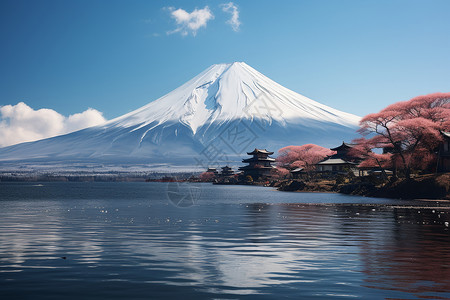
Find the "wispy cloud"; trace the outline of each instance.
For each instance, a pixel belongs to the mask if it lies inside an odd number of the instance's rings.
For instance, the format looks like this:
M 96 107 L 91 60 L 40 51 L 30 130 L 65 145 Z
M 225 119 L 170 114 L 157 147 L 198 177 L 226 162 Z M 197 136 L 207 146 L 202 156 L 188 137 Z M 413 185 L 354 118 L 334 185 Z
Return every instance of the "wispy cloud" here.
M 208 21 L 214 19 L 214 16 L 208 6 L 203 7 L 205 8 L 200 9 L 196 9 L 190 13 L 180 8 L 178 9 L 171 7 L 168 8 L 171 14 L 171 17 L 176 20 L 177 28 L 166 33 L 169 34 L 179 33 L 184 36 L 188 35 L 190 33 L 194 36 L 196 36 L 197 32 L 200 28 L 204 27 L 206 28 Z
M 77 113 L 66 117 L 51 109 L 42 109 L 36 110 L 21 102 L 16 105 L 6 105 L 0 107 L 0 147 L 7 146 L 23 142 L 33 141 L 71 132 L 92 126 L 98 125 L 106 121 L 101 112 L 94 109 L 90 108 L 81 113 Z
M 231 14 L 231 18 L 227 21 L 227 24 L 231 25 L 232 29 L 237 32 L 238 31 L 239 31 L 241 23 L 239 20 L 239 12 L 238 7 L 232 2 L 227 3 L 221 4 L 222 10 L 227 13 Z

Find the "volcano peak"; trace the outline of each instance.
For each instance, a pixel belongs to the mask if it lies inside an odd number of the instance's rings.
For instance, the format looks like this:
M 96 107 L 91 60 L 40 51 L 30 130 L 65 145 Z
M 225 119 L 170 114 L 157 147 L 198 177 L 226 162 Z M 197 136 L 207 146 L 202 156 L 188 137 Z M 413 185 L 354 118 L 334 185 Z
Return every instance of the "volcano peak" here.
M 319 103 L 284 87 L 242 62 L 213 65 L 170 93 L 142 107 L 99 126 L 44 140 L 7 147 L 0 150 L 0 161 L 26 160 L 65 161 L 100 161 L 115 164 L 133 161 L 155 163 L 165 166 L 169 165 L 192 164 L 194 156 L 202 152 L 205 146 L 221 140 L 220 150 L 230 157 L 235 157 L 228 164 L 239 161 L 239 155 L 251 148 L 260 147 L 275 151 L 282 147 L 294 144 L 316 143 L 325 146 L 330 146 L 344 139 L 349 140 L 354 136 L 360 117 L 340 111 Z M 240 126 L 248 131 L 239 139 L 241 146 L 230 146 L 230 138 L 234 143 L 238 138 L 225 134 L 228 129 Z

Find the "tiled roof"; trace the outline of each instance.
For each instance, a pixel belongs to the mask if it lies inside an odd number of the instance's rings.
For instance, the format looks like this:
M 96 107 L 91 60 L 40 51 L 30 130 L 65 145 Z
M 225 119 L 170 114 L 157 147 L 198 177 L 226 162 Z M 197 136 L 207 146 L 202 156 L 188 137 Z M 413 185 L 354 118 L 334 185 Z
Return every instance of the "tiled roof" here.
M 344 160 L 339 158 L 334 158 L 336 159 L 328 159 L 324 161 L 317 163 L 319 165 L 335 165 L 346 164 L 350 164 L 357 165 L 356 163 L 350 162 Z

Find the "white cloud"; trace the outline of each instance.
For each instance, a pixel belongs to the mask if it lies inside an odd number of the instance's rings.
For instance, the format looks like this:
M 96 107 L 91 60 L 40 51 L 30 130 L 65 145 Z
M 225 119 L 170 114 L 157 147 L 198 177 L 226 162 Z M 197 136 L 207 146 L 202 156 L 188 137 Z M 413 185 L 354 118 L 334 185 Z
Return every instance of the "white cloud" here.
M 91 108 L 81 113 L 74 114 L 66 117 L 51 109 L 44 109 L 34 110 L 25 103 L 21 102 L 16 105 L 6 105 L 0 107 L 0 147 L 3 147 L 19 143 L 37 140 L 67 133 L 103 123 L 106 121 L 101 112 Z
M 206 27 L 208 21 L 214 19 L 214 16 L 208 6 L 206 6 L 202 9 L 196 9 L 190 13 L 180 8 L 175 10 L 172 6 L 167 9 L 171 12 L 171 17 L 175 20 L 177 24 L 177 28 L 171 31 L 167 32 L 167 34 L 179 33 L 184 36 L 188 35 L 190 32 L 194 37 L 198 30 L 203 27 Z
M 228 2 L 230 3 L 225 3 L 221 5 L 223 11 L 231 14 L 231 17 L 227 22 L 228 25 L 229 23 L 234 31 L 239 31 L 239 30 L 241 23 L 239 20 L 239 12 L 238 7 L 232 2 Z
M 71 132 L 79 130 L 85 128 L 101 124 L 106 121 L 101 112 L 91 108 L 88 109 L 81 113 L 77 113 L 69 116 L 66 120 L 65 125 L 65 132 Z

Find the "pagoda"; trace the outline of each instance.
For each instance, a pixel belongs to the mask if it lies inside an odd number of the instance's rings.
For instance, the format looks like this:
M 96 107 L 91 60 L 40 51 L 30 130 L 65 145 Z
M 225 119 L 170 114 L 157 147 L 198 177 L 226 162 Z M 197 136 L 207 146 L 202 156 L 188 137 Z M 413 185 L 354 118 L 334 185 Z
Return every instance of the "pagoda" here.
M 216 176 L 219 174 L 216 168 L 213 168 L 209 167 L 206 172 L 211 173 L 212 173 Z
M 227 166 L 223 167 L 222 166 L 221 176 L 226 177 L 233 176 L 234 174 L 234 172 L 231 167 Z
M 271 164 L 276 160 L 268 156 L 274 153 L 269 151 L 255 148 L 252 152 L 247 152 L 248 155 L 252 155 L 252 157 L 247 159 L 242 160 L 243 163 L 248 163 L 248 166 L 240 167 L 239 170 L 242 170 L 244 176 L 251 176 L 253 180 L 257 180 L 264 177 L 271 177 L 271 172 L 274 167 Z

